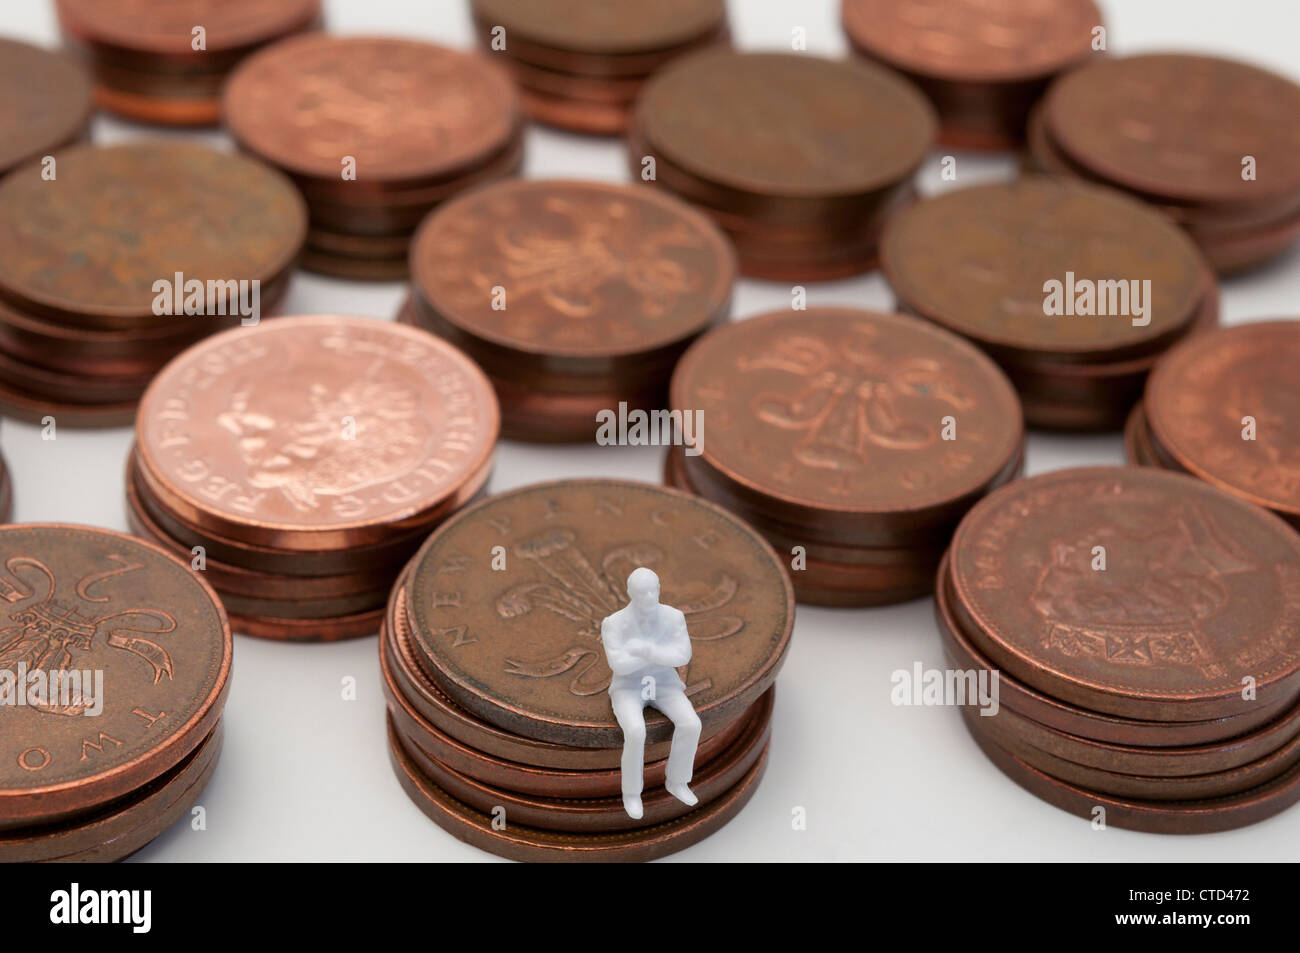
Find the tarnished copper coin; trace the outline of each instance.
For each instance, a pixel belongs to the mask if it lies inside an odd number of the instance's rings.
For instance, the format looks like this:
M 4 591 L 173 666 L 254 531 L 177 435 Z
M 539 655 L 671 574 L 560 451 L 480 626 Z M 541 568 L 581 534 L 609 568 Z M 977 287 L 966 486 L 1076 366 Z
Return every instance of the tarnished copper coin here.
M 612 748 L 621 744 L 622 733 L 614 719 L 606 691 L 611 677 L 600 642 L 600 620 L 626 604 L 625 582 L 632 569 L 646 565 L 660 574 L 664 602 L 684 611 L 695 654 L 682 679 L 706 730 L 735 719 L 771 685 L 785 657 L 793 624 L 793 594 L 782 564 L 760 536 L 722 508 L 663 487 L 613 480 L 574 480 L 534 485 L 495 496 L 452 517 L 431 536 L 414 562 L 408 587 L 410 621 L 419 664 L 457 702 L 486 721 L 517 734 L 579 747 Z M 647 716 L 647 741 L 665 740 L 672 730 L 667 718 Z M 493 547 L 502 547 L 505 570 L 492 571 Z
M 0 182 L 0 293 L 15 306 L 75 325 L 108 329 L 205 321 L 204 316 L 159 316 L 155 311 L 157 281 L 196 281 L 207 282 L 271 282 L 290 269 L 303 244 L 307 221 L 303 201 L 289 181 L 257 161 L 180 141 L 77 147 L 57 156 L 57 179 L 45 182 L 38 169 L 16 170 Z M 235 310 L 227 284 L 220 285 L 218 297 L 229 311 Z
M 79 139 L 85 134 L 93 109 L 92 90 L 88 75 L 74 62 L 64 55 L 0 37 L 0 101 L 6 104 L 0 115 L 0 175 L 34 158 L 45 156 Z
M 728 325 L 700 339 L 679 362 L 671 385 L 671 407 L 703 414 L 707 427 L 701 455 L 684 458 L 688 472 L 723 481 L 730 493 L 821 541 L 863 546 L 919 545 L 946 535 L 971 502 L 1009 474 L 1023 438 L 1020 408 L 1013 388 L 993 362 L 961 338 L 913 318 L 850 309 L 814 308 L 799 312 L 775 312 Z
M 547 47 L 556 51 L 595 54 L 622 54 L 651 53 L 684 45 L 718 28 L 725 18 L 724 0 L 670 0 L 639 6 L 613 5 L 597 0 L 473 0 L 471 7 L 477 22 L 504 27 L 508 48 L 519 42 Z
M 1275 321 L 1240 325 L 1194 338 L 1168 354 L 1148 380 L 1144 404 L 1145 423 L 1159 450 L 1148 450 L 1153 458 L 1166 457 L 1177 467 L 1227 491 L 1270 509 L 1300 528 L 1300 421 L 1296 420 L 1300 399 L 1300 321 Z
M 308 27 L 320 14 L 320 0 L 169 0 L 164 4 L 147 0 L 55 0 L 61 26 L 82 41 L 148 54 L 177 56 L 190 60 L 201 60 L 203 52 L 214 54 L 246 49 Z M 195 50 L 193 30 L 202 26 L 205 45 L 202 51 Z
M 1189 477 L 1149 469 L 1100 467 L 1059 471 L 1015 482 L 978 502 L 958 527 L 952 547 L 952 607 L 966 634 L 990 661 L 1040 692 L 1093 711 L 1157 721 L 1194 721 L 1234 715 L 1300 691 L 1300 536 L 1274 515 Z
M 136 428 L 140 478 L 157 499 L 189 523 L 256 544 L 291 550 L 318 551 L 389 540 L 444 514 L 448 500 L 465 501 L 478 490 L 490 466 L 498 425 L 497 402 L 483 373 L 460 352 L 426 332 L 365 318 L 313 316 L 283 319 L 224 332 L 188 350 L 160 372 L 143 398 Z
M 6 570 L 0 580 L 0 673 L 0 687 L 25 703 L 0 706 L 0 829 L 28 827 L 74 816 L 130 794 L 179 763 L 213 731 L 228 689 L 233 644 L 224 611 L 212 588 L 159 548 L 108 530 L 48 524 L 0 526 L 0 553 Z M 47 690 L 52 680 L 60 686 L 57 692 Z

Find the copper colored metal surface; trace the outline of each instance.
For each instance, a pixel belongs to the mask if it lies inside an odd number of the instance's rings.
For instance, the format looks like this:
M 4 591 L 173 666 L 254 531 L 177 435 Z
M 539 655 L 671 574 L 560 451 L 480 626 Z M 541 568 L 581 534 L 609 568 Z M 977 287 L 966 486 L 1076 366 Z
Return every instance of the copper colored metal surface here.
M 0 524 L 8 523 L 12 514 L 13 506 L 13 500 L 12 483 L 6 466 L 2 457 L 0 457 Z
M 7 105 L 0 117 L 0 175 L 33 159 L 50 154 L 82 138 L 86 133 L 93 108 L 91 84 L 84 70 L 64 55 L 0 37 L 0 100 Z
M 1296 696 L 1300 681 L 1300 536 L 1276 516 L 1188 477 L 1144 468 L 1098 468 L 1064 470 L 1015 482 L 976 504 L 958 528 L 952 548 L 952 609 L 964 632 L 987 658 L 1036 690 L 1071 704 L 1124 717 L 1161 721 L 1197 721 L 1237 715 L 1259 704 Z M 1106 569 L 1095 569 L 1098 547 L 1103 547 Z M 1243 698 L 1245 685 L 1253 685 L 1259 701 Z
M 424 545 L 411 570 L 408 611 L 419 665 L 456 702 L 490 723 L 517 734 L 579 747 L 612 748 L 622 743 L 605 691 L 611 677 L 599 640 L 600 620 L 626 603 L 625 580 L 633 568 L 650 565 L 662 579 L 664 601 L 685 612 L 695 654 L 684 676 L 688 693 L 706 729 L 735 719 L 771 685 L 785 657 L 793 623 L 793 593 L 781 563 L 761 537 L 723 509 L 681 493 L 656 486 L 612 480 L 572 480 L 532 486 L 495 496 L 450 518 Z M 492 571 L 475 566 L 497 546 L 505 547 L 506 570 Z M 647 739 L 653 742 L 669 737 L 667 718 L 647 717 Z
M 81 714 L 94 700 L 70 691 L 36 705 L 6 706 L 0 712 L 4 725 L 0 771 L 0 829 L 30 827 L 81 814 L 130 794 L 185 759 L 214 729 L 228 689 L 233 644 L 225 614 L 212 588 L 158 548 L 111 531 L 49 524 L 0 526 L 6 568 L 0 584 L 4 618 L 0 622 L 0 669 L 49 672 L 103 671 L 103 712 L 90 721 Z
M 240 634 L 277 641 L 298 642 L 331 642 L 371 636 L 379 632 L 383 622 L 384 610 L 380 608 L 351 615 L 318 619 L 274 617 L 257 615 L 246 616 L 231 612 L 231 627 Z

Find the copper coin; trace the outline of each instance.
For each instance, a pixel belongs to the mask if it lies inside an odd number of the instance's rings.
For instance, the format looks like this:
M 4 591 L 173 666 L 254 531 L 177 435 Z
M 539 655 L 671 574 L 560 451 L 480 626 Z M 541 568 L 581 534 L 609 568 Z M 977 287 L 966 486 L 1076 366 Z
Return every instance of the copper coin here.
M 1117 192 L 1075 182 L 1037 177 L 954 190 L 913 205 L 890 222 L 881 241 L 881 265 L 891 286 L 910 309 L 989 348 L 1001 360 L 1109 361 L 1155 352 L 1186 329 L 1204 293 L 1202 261 L 1190 239 L 1158 213 Z M 1146 314 L 1048 314 L 1045 283 L 1056 280 L 1072 306 L 1077 296 L 1068 292 L 1072 277 L 1094 283 L 1117 282 L 1114 305 L 1135 306 L 1127 294 L 1134 282 L 1150 281 Z
M 342 177 L 344 156 L 354 158 L 357 183 L 391 183 L 436 180 L 466 173 L 503 150 L 515 134 L 519 123 L 518 97 L 507 73 L 487 58 L 405 39 L 311 35 L 285 41 L 249 57 L 231 77 L 225 91 L 225 121 L 241 146 L 298 175 L 338 182 Z
M 644 817 L 634 820 L 628 817 L 620 793 L 595 798 L 571 795 L 547 797 L 517 793 L 496 787 L 476 776 L 466 775 L 440 761 L 410 737 L 400 736 L 400 743 L 419 770 L 454 798 L 488 816 L 497 808 L 503 808 L 508 823 L 551 831 L 623 833 L 676 820 L 694 809 L 675 798 L 663 786 L 648 786 L 643 798 Z M 765 753 L 771 732 L 771 705 L 760 702 L 765 711 L 757 713 L 760 717 L 747 718 L 743 731 L 724 752 L 696 767 L 690 788 L 704 807 L 736 785 Z
M 530 486 L 495 496 L 452 517 L 433 534 L 417 556 L 411 571 L 408 609 L 419 665 L 458 703 L 486 721 L 517 734 L 579 747 L 616 748 L 623 739 L 606 695 L 611 676 L 600 642 L 600 620 L 627 604 L 625 582 L 632 569 L 646 565 L 660 574 L 664 602 L 685 612 L 694 654 L 682 680 L 705 729 L 735 720 L 773 683 L 788 648 L 794 618 L 792 590 L 780 561 L 759 535 L 720 507 L 663 487 L 613 480 L 571 480 Z M 667 739 L 672 725 L 659 715 L 647 718 L 647 741 Z M 497 572 L 478 567 L 498 545 L 504 548 L 506 568 Z
M 116 802 L 97 813 L 65 824 L 0 833 L 0 863 L 61 861 L 89 852 L 96 852 L 98 860 L 118 859 L 105 854 L 127 840 L 133 844 L 130 853 L 144 844 L 134 846 L 140 834 L 159 821 L 168 819 L 167 826 L 179 816 L 177 810 L 185 811 L 202 790 L 215 769 L 222 744 L 223 725 L 218 723 L 211 735 L 175 767 L 130 795 L 125 802 Z
M 194 51 L 192 30 L 201 25 L 205 32 L 206 52 L 216 53 L 250 47 L 306 28 L 320 15 L 320 0 L 172 0 L 162 4 L 146 0 L 55 0 L 62 29 L 83 40 L 147 54 L 179 55 L 187 59 L 201 59 L 204 54 Z
M 136 429 L 139 474 L 153 496 L 192 525 L 260 545 L 312 552 L 390 540 L 443 514 L 447 501 L 469 499 L 490 466 L 500 416 L 487 379 L 463 354 L 428 333 L 391 323 L 361 318 L 314 316 L 281 319 L 218 334 L 183 353 L 157 376 L 142 401 Z
M 946 536 L 961 514 L 1001 476 L 1018 455 L 1023 436 L 1020 409 L 1014 390 L 993 362 L 961 338 L 916 319 L 851 309 L 816 308 L 800 312 L 775 312 L 728 325 L 702 338 L 680 361 L 671 384 L 671 407 L 703 414 L 710 426 L 699 457 L 688 458 L 689 473 L 706 468 L 723 479 L 732 494 L 823 541 L 875 546 L 924 543 Z M 945 418 L 951 418 L 953 439 L 945 439 Z
M 369 637 L 378 633 L 383 623 L 384 610 L 380 608 L 350 615 L 319 619 L 305 618 L 294 618 L 254 615 L 244 616 L 232 611 L 230 617 L 232 629 L 242 635 L 278 641 L 295 642 L 330 642 Z
M 389 726 L 390 756 L 400 784 L 420 810 L 456 838 L 484 850 L 513 860 L 549 862 L 641 862 L 662 857 L 701 841 L 731 820 L 751 798 L 767 764 L 766 750 L 745 776 L 721 797 L 681 818 L 648 828 L 625 832 L 579 834 L 548 831 L 508 824 L 504 830 L 495 830 L 491 818 L 455 799 L 420 771 Z
M 304 250 L 299 263 L 304 270 L 328 277 L 351 281 L 404 282 L 409 276 L 408 258 L 404 255 L 387 259 L 357 258 L 347 255 L 341 255 L 309 246 Z
M 1146 384 L 1145 418 L 1153 438 L 1178 467 L 1215 486 L 1270 509 L 1300 528 L 1300 423 L 1293 419 L 1300 402 L 1300 321 L 1274 321 L 1235 326 L 1190 340 L 1166 356 Z
M 0 37 L 0 100 L 7 105 L 0 117 L 0 174 L 34 159 L 61 149 L 85 135 L 93 109 L 91 84 L 84 70 L 64 55 Z
M 6 466 L 2 457 L 0 457 L 0 524 L 9 523 L 13 508 L 13 500 L 12 483 Z
M 1090 170 L 1122 186 L 1179 201 L 1258 204 L 1300 194 L 1300 85 L 1258 67 L 1222 58 L 1184 54 L 1150 54 L 1138 56 L 1102 58 L 1056 81 L 1045 100 L 1045 119 L 1052 138 L 1068 156 Z M 1243 156 L 1254 156 L 1261 173 L 1257 179 L 1243 177 Z
M 0 382 L 0 413 L 17 420 L 43 425 L 52 417 L 62 426 L 73 428 L 110 428 L 131 426 L 136 416 L 137 401 L 131 400 L 117 403 L 96 405 L 53 400 L 24 393 Z
M 1155 721 L 1197 721 L 1241 713 L 1259 702 L 1245 700 L 1250 687 L 1262 703 L 1300 693 L 1300 537 L 1276 516 L 1185 476 L 1143 468 L 1096 467 L 1060 471 L 1015 482 L 976 504 L 957 529 L 952 548 L 952 607 L 966 634 L 989 660 L 1040 692 L 1093 711 Z
M 1123 437 L 1126 461 L 1131 464 L 1145 466 L 1158 466 L 1151 445 L 1149 432 L 1142 403 L 1139 401 L 1133 408 L 1125 424 Z
M 472 0 L 472 13 L 478 21 L 503 27 L 507 37 L 507 50 L 520 41 L 557 50 L 611 56 L 651 52 L 685 45 L 718 29 L 725 20 L 726 10 L 724 0 L 667 0 L 642 6 L 613 5 L 597 0 Z
M 46 823 L 84 812 L 129 794 L 179 763 L 211 733 L 223 707 L 229 684 L 232 644 L 225 613 L 211 587 L 157 547 L 108 530 L 46 524 L 0 527 L 0 548 L 6 555 L 0 597 L 7 603 L 0 626 L 0 671 L 42 673 L 45 684 L 55 672 L 82 672 L 81 681 L 62 681 L 59 693 L 21 691 L 29 705 L 5 705 L 0 714 L 5 723 L 0 764 L 0 830 Z M 97 686 L 83 688 L 86 671 Z M 85 715 L 102 705 L 102 711 L 91 719 Z
M 57 156 L 57 180 L 45 182 L 36 170 L 16 171 L 0 182 L 0 292 L 16 306 L 85 327 L 124 328 L 207 320 L 200 316 L 159 317 L 155 314 L 156 282 L 182 273 L 185 282 L 272 281 L 288 269 L 301 249 L 307 227 L 304 203 L 288 180 L 257 161 L 182 142 L 170 141 L 72 148 Z

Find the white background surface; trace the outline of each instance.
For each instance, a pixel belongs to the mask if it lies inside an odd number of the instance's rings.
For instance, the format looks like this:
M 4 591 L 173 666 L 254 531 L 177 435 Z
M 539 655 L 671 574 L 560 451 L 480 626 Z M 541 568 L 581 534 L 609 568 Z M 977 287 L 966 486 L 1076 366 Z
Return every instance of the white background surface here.
M 1101 832 L 1022 791 L 981 756 L 954 710 L 890 706 L 890 673 L 920 661 L 928 668 L 944 665 L 929 599 L 877 610 L 799 609 L 791 653 L 781 675 L 769 770 L 749 806 L 723 830 L 672 860 L 1293 860 L 1300 837 L 1300 809 L 1242 831 L 1198 837 L 1162 837 L 1112 829 Z M 183 822 L 136 856 L 141 860 L 493 860 L 441 831 L 404 796 L 388 763 L 375 639 L 300 647 L 238 637 L 222 761 L 203 799 L 209 829 L 195 833 Z M 1300 5 L 1293 0 L 1102 0 L 1115 53 L 1177 48 L 1235 55 L 1300 79 Z M 62 428 L 55 442 L 42 441 L 37 428 L 5 420 L 0 441 L 14 479 L 17 521 L 67 521 L 126 530 L 122 482 L 130 431 L 82 432 Z M 599 475 L 659 482 L 662 451 L 656 448 L 551 447 L 502 442 L 490 490 L 499 491 L 546 479 Z M 336 33 L 395 33 L 461 47 L 473 45 L 466 3 L 457 0 L 327 0 L 328 27 Z M 845 53 L 835 0 L 730 0 L 731 25 L 740 49 L 789 49 L 792 28 L 805 27 L 811 53 Z M 622 143 L 533 128 L 528 134 L 525 176 L 625 180 Z M 281 310 L 284 314 L 347 313 L 391 319 L 404 294 L 399 284 L 351 284 L 299 273 Z M 1293 253 L 1264 271 L 1230 281 L 1223 290 L 1226 323 L 1300 314 L 1300 253 Z M 1075 465 L 1123 462 L 1120 437 L 1067 437 L 1033 434 L 1028 443 L 1029 474 Z M 50 45 L 58 40 L 52 5 L 36 0 L 0 2 L 0 34 Z M 837 304 L 889 309 L 892 298 L 879 274 L 853 280 L 809 285 L 809 305 Z M 739 318 L 789 306 L 789 286 L 745 279 L 736 288 L 734 315 Z M 93 133 L 100 143 L 178 134 L 229 147 L 220 133 L 170 133 L 99 117 Z M 958 185 L 1014 175 L 1014 160 L 958 155 Z M 918 177 L 923 193 L 939 188 L 936 155 Z M 345 675 L 357 678 L 359 699 L 345 703 L 339 689 Z M 791 830 L 792 808 L 807 811 L 807 830 Z

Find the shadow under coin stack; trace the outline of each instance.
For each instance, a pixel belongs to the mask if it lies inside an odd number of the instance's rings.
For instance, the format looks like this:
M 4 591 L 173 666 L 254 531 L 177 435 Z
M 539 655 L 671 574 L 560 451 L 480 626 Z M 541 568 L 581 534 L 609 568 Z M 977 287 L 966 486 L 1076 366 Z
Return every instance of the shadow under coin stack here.
M 937 584 L 937 615 L 951 666 L 962 672 L 998 672 L 998 708 L 989 716 L 973 705 L 962 709 L 968 730 L 998 768 L 1031 793 L 1089 822 L 1157 833 L 1206 833 L 1240 827 L 1275 815 L 1300 798 L 1300 535 L 1269 512 L 1184 475 L 1143 468 L 1100 467 L 1058 471 L 1018 481 L 977 503 L 959 527 Z
M 1195 338 L 1172 351 L 1149 377 L 1143 402 L 1135 407 L 1124 433 L 1129 462 L 1191 474 L 1220 489 L 1266 507 L 1300 530 L 1300 377 L 1300 321 L 1288 320 L 1238 325 Z
M 333 640 L 377 633 L 394 579 L 433 528 L 481 491 L 489 474 L 500 419 L 490 385 L 475 365 L 460 352 L 426 332 L 364 318 L 314 316 L 287 318 L 218 335 L 182 354 L 160 374 L 142 400 L 127 477 L 128 515 L 133 530 L 192 565 L 220 593 L 237 633 L 283 640 Z
M 67 56 L 0 37 L 0 101 L 7 105 L 0 115 L 0 175 L 33 159 L 37 159 L 84 139 L 87 135 L 94 104 L 90 79 L 83 69 Z
M 501 404 L 503 435 L 515 439 L 538 441 L 591 441 L 601 411 L 619 412 L 620 403 L 649 412 L 664 406 L 673 365 L 688 345 L 708 327 L 727 320 L 736 267 L 729 241 L 708 219 L 684 203 L 646 187 L 555 181 L 503 182 L 450 201 L 430 215 L 411 246 L 412 293 L 398 320 L 430 330 L 464 350 L 488 373 Z
M 718 503 L 742 517 L 770 542 L 788 567 L 799 602 L 840 606 L 872 606 L 905 601 L 930 593 L 937 564 L 956 524 L 974 501 L 1021 472 L 1024 435 L 1016 392 L 994 363 L 963 339 L 914 318 L 847 309 L 815 308 L 800 312 L 778 312 L 730 324 L 705 336 L 681 359 L 671 383 L 671 407 L 704 422 L 698 454 L 674 446 L 667 456 L 665 482 Z
M 46 181 L 37 162 L 18 168 L 0 181 L 0 412 L 39 423 L 46 415 L 67 426 L 123 426 L 133 422 L 136 403 L 156 371 L 181 350 L 218 328 L 239 324 L 242 314 L 267 313 L 284 293 L 306 232 L 306 211 L 290 181 L 255 160 L 184 143 L 155 141 L 108 147 L 79 146 L 56 155 L 55 178 Z
M 1027 423 L 1034 428 L 1087 431 L 1120 430 L 1157 360 L 1180 339 L 1218 324 L 1218 284 L 1191 240 L 1154 209 L 1111 189 L 1060 179 L 1032 175 L 1016 181 L 954 190 L 918 203 L 891 221 L 882 241 L 881 266 L 903 312 L 917 314 L 970 339 L 998 362 L 1019 390 Z M 1061 289 L 1055 302 L 1046 289 L 1053 280 Z
M 788 647 L 794 619 L 792 592 L 775 554 L 752 530 L 718 507 L 660 487 L 613 480 L 576 480 L 530 486 L 491 498 L 449 520 L 426 543 L 394 590 L 381 643 L 381 660 L 389 706 L 389 744 L 398 780 L 421 811 L 458 839 L 509 859 L 539 861 L 637 861 L 654 859 L 696 843 L 732 819 L 752 796 L 766 765 L 776 676 Z M 607 691 L 612 677 L 601 644 L 601 620 L 627 605 L 626 579 L 640 565 L 655 569 L 662 582 L 662 601 L 685 612 L 694 657 L 680 672 L 703 727 L 691 787 L 700 803 L 691 809 L 663 789 L 672 725 L 654 710 L 646 708 L 644 817 L 635 822 L 623 810 L 620 764 L 623 740 Z
M 1032 168 L 1114 185 L 1160 207 L 1187 231 L 1219 274 L 1228 274 L 1258 266 L 1284 251 L 1300 238 L 1300 84 L 1248 64 L 1206 56 L 1179 54 L 1152 54 L 1121 58 L 1104 58 L 1057 79 L 1031 118 L 1027 163 Z
M 461 190 L 514 174 L 523 161 L 523 124 L 518 94 L 506 71 L 487 57 L 403 39 L 314 35 L 287 40 L 249 58 L 232 76 L 225 90 L 224 119 L 238 145 L 288 173 L 302 190 L 311 213 L 303 267 L 334 277 L 361 280 L 405 280 L 409 243 L 417 225 L 436 204 Z
M 629 133 L 629 159 L 633 178 L 653 181 L 702 208 L 729 234 L 736 246 L 743 275 L 774 280 L 822 280 L 858 274 L 875 267 L 880 229 L 889 215 L 914 197 L 911 179 L 934 140 L 937 126 L 933 109 L 923 95 L 906 80 L 886 69 L 864 62 L 836 61 L 803 54 L 708 51 L 684 58 L 652 77 L 637 103 Z
M 216 124 L 220 117 L 220 93 L 223 82 L 238 62 L 261 46 L 319 25 L 321 0 L 190 0 L 144 3 L 134 0 L 56 0 L 56 9 L 65 38 L 94 73 L 97 99 L 103 108 L 131 119 L 158 124 L 184 126 Z
M 1054 76 L 1087 60 L 1092 51 L 1093 30 L 1102 25 L 1102 16 L 1093 0 L 1049 0 L 1032 4 L 1019 0 L 953 0 L 937 4 L 929 0 L 842 0 L 841 15 L 844 30 L 857 53 L 901 72 L 927 94 L 940 115 L 942 143 L 958 148 L 997 150 L 1017 149 L 1024 141 L 1028 114 Z
M 228 692 L 233 639 L 217 595 L 181 564 L 153 546 L 107 530 L 49 524 L 0 526 L 0 551 L 6 555 L 0 616 L 0 672 L 7 676 L 5 693 L 24 692 L 21 701 L 10 696 L 0 709 L 0 862 L 74 861 L 101 862 L 124 859 L 146 845 L 191 811 L 215 770 L 221 746 L 221 718 Z
M 501 56 L 519 86 L 524 108 L 538 122 L 580 132 L 601 135 L 621 134 L 626 128 L 633 103 L 648 77 L 673 59 L 705 46 L 728 41 L 725 0 L 664 0 L 635 7 L 598 0 L 475 0 L 471 4 L 476 30 L 486 50 Z

